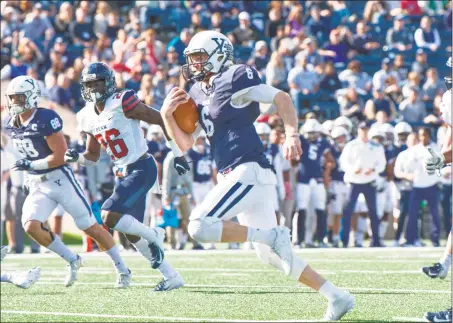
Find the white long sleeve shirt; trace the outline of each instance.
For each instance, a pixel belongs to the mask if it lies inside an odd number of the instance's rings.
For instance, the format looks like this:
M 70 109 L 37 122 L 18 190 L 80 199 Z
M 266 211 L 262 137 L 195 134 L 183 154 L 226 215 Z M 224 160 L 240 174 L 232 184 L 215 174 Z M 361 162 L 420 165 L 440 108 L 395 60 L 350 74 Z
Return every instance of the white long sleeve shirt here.
M 358 138 L 347 143 L 340 157 L 340 166 L 345 172 L 344 180 L 349 183 L 360 184 L 364 184 L 369 183 L 377 179 L 380 173 L 385 170 L 386 165 L 386 161 L 384 149 L 382 146 L 371 141 L 365 142 Z M 375 171 L 368 175 L 365 175 L 366 170 L 372 169 Z M 359 169 L 363 170 L 358 174 L 354 173 Z
M 407 168 L 407 172 L 413 174 L 414 178 L 413 183 L 413 188 L 423 188 L 430 187 L 437 184 L 442 179 L 435 174 L 433 175 L 428 175 L 425 171 L 424 167 L 424 163 L 425 159 L 429 158 L 430 154 L 426 148 L 430 147 L 436 152 L 440 152 L 439 147 L 435 143 L 431 143 L 427 146 L 424 146 L 420 143 L 413 147 L 408 150 L 406 166 Z
M 408 173 L 407 168 L 408 157 L 410 153 L 410 149 L 407 149 L 399 153 L 396 159 L 394 167 L 394 174 L 397 178 L 401 178 L 401 181 L 397 183 L 398 188 L 401 190 L 409 190 L 412 188 L 412 184 L 409 180 L 402 179 L 402 176 L 404 173 Z
M 434 28 L 432 30 L 434 34 L 434 42 L 432 43 L 428 43 L 424 38 L 423 31 L 420 27 L 415 31 L 414 38 L 415 42 L 418 47 L 427 48 L 429 48 L 430 45 L 434 44 L 438 47 L 440 46 L 441 42 L 440 36 L 438 30 Z

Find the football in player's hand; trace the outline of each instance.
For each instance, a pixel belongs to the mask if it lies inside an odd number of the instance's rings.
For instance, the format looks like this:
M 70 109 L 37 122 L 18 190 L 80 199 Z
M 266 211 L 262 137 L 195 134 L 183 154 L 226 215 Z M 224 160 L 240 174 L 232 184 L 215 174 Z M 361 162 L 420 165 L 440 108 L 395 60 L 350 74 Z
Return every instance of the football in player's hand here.
M 194 100 L 191 97 L 186 103 L 179 105 L 176 109 L 173 114 L 176 122 L 181 129 L 185 132 L 190 134 L 194 132 L 196 128 L 196 125 L 199 120 L 199 116 L 196 104 Z

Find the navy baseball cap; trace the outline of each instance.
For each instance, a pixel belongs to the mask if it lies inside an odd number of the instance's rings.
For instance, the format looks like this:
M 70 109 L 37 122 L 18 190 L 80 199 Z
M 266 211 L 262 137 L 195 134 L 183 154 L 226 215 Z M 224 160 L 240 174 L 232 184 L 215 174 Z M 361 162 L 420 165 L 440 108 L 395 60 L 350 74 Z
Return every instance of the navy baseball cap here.
M 370 126 L 369 122 L 365 121 L 361 121 L 358 125 L 358 129 L 369 129 L 370 127 Z

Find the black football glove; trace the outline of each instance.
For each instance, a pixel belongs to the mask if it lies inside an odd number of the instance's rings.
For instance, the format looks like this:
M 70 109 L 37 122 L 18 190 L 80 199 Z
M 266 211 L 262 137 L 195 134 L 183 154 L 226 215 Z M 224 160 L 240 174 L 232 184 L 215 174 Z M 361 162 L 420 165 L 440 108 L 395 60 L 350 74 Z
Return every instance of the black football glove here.
M 31 161 L 27 159 L 19 159 L 21 160 L 17 160 L 13 166 L 12 169 L 22 171 L 28 171 L 31 167 Z
M 77 161 L 79 158 L 79 153 L 74 149 L 68 149 L 65 153 L 64 158 L 65 162 L 77 162 Z
M 190 171 L 190 167 L 184 156 L 179 156 L 181 157 L 175 157 L 174 160 L 174 167 L 180 176 L 184 174 L 188 171 Z

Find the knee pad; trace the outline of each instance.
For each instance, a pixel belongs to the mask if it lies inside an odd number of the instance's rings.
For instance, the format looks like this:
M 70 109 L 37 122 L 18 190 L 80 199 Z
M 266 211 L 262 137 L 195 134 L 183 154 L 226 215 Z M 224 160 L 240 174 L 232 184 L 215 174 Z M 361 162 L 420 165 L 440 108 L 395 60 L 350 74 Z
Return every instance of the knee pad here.
M 189 221 L 188 228 L 188 232 L 191 237 L 195 240 L 202 243 L 211 242 L 221 242 L 222 233 L 223 225 L 222 221 L 215 219 L 215 221 L 211 221 L 204 219 L 195 219 Z
M 271 248 L 267 245 L 259 243 L 253 243 L 256 252 L 259 259 L 265 264 L 270 265 L 280 271 L 284 273 L 284 270 L 280 259 L 275 253 L 271 251 Z M 291 270 L 288 276 L 297 281 L 298 281 L 302 273 L 305 269 L 308 264 L 300 258 L 293 252 L 293 259 L 292 263 Z

